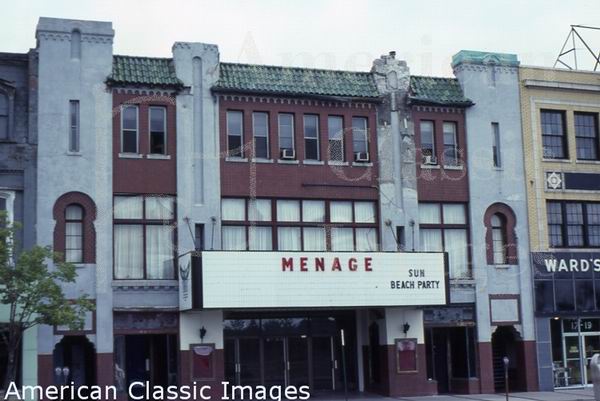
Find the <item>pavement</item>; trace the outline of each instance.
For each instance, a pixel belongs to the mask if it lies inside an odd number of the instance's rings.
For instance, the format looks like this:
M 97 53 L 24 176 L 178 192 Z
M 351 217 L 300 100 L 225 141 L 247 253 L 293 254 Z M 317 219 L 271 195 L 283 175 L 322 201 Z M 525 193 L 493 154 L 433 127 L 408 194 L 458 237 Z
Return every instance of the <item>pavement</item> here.
M 428 396 L 414 397 L 397 397 L 393 398 L 380 396 L 366 393 L 354 393 L 349 395 L 348 400 L 353 401 L 392 401 L 396 400 L 409 401 L 506 401 L 505 394 L 459 394 Z M 592 388 L 581 388 L 579 389 L 566 389 L 556 390 L 552 392 L 531 392 L 509 393 L 509 401 L 593 401 L 594 399 Z M 343 394 L 321 396 L 317 395 L 310 398 L 316 401 L 345 401 Z

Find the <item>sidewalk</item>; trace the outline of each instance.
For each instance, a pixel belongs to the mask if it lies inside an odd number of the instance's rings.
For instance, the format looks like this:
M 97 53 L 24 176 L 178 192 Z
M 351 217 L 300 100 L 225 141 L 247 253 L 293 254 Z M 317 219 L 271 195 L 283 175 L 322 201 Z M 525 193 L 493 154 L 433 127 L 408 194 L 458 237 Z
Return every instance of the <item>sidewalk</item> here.
M 590 387 L 585 389 L 559 390 L 552 392 L 533 392 L 513 393 L 509 394 L 509 401 L 587 401 L 594 400 L 593 391 Z M 454 394 L 452 395 L 426 396 L 422 397 L 404 397 L 395 399 L 407 401 L 496 401 L 505 401 L 505 394 L 476 394 L 470 395 Z

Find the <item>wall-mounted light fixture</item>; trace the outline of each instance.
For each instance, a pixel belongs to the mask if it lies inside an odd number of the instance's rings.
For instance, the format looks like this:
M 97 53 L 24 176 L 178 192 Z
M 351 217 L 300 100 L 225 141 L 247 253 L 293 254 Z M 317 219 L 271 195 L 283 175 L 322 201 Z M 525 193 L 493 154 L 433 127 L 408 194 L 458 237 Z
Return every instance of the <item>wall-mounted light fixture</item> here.
M 410 324 L 407 322 L 406 321 L 403 325 L 403 333 L 406 335 L 410 329 Z
M 203 341 L 205 336 L 207 332 L 207 331 L 203 325 L 199 330 L 199 335 L 200 337 L 202 343 Z

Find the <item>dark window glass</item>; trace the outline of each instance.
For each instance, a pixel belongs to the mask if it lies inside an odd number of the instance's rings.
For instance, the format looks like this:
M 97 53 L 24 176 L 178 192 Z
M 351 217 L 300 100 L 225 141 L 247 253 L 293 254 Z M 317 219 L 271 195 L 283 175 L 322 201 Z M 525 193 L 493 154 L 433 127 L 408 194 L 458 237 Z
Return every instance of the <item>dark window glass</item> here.
M 369 157 L 368 130 L 368 123 L 367 118 L 361 117 L 353 117 L 352 120 L 353 146 L 353 151 L 355 154 L 360 153 L 365 154 L 368 160 Z M 354 158 L 357 159 L 357 157 Z
M 444 165 L 450 166 L 454 166 L 459 164 L 458 146 L 457 139 L 457 128 L 456 123 L 452 122 L 444 122 L 443 125 L 444 161 Z
M 562 204 L 558 202 L 547 202 L 547 216 L 549 228 L 550 247 L 560 247 L 564 246 L 564 241 L 562 232 L 563 230 Z
M 600 309 L 600 280 L 594 280 L 595 289 L 596 307 L 599 311 Z
M 575 283 L 576 300 L 577 304 L 577 310 L 581 312 L 594 311 L 595 305 L 593 282 L 590 280 L 576 280 Z
M 343 118 L 336 116 L 328 116 L 328 130 L 329 146 L 328 150 L 329 156 L 329 160 L 336 161 L 344 161 L 344 150 L 343 141 L 344 137 L 343 124 Z
M 597 118 L 595 114 L 581 113 L 574 113 L 575 125 L 576 144 L 577 152 L 577 159 L 586 160 L 598 160 L 598 133 Z
M 564 122 L 564 112 L 560 111 L 542 110 L 541 113 L 541 124 L 543 148 L 543 157 L 550 159 L 560 159 L 567 158 L 566 136 Z
M 166 155 L 166 109 L 162 107 L 150 107 L 149 111 L 150 117 L 150 153 L 155 154 Z
M 431 121 L 421 121 L 420 126 L 421 151 L 425 163 L 425 158 L 435 156 L 436 152 L 435 151 L 434 126 L 434 123 Z M 426 161 L 434 164 L 432 158 Z
M 0 139 L 8 139 L 9 105 L 9 99 L 6 94 L 0 93 Z
M 580 203 L 566 203 L 567 229 L 567 237 L 569 246 L 584 246 L 584 238 L 583 205 Z
M 553 286 L 553 282 L 549 280 L 535 280 L 535 296 L 536 312 L 554 312 L 554 301 Z
M 588 227 L 587 225 L 588 242 L 589 246 L 597 247 L 600 246 L 600 204 L 591 203 L 586 204 L 587 221 Z
M 125 106 L 122 110 L 122 147 L 121 151 L 124 153 L 138 153 L 138 110 L 137 106 Z
M 260 112 L 254 112 L 253 115 L 253 125 L 254 147 L 254 156 L 258 158 L 269 159 L 269 144 L 268 135 L 269 131 L 268 126 L 268 113 Z
M 228 157 L 243 157 L 243 151 L 242 147 L 243 137 L 243 113 L 238 111 L 227 111 L 227 133 Z
M 573 311 L 575 307 L 573 288 L 573 280 L 555 280 L 555 289 L 556 307 L 557 311 Z
M 79 101 L 75 100 L 71 100 L 69 103 L 70 109 L 70 120 L 69 143 L 69 151 L 74 152 L 79 152 L 80 123 L 79 118 L 80 113 L 79 108 Z
M 492 123 L 493 146 L 492 151 L 493 149 L 493 166 L 498 168 L 502 166 L 501 156 L 500 135 L 499 123 Z
M 320 157 L 319 152 L 319 127 L 318 116 L 314 115 L 304 115 L 304 129 L 305 151 L 305 159 L 310 160 L 319 160 Z
M 204 236 L 204 224 L 195 224 L 195 236 L 194 240 L 195 244 L 195 250 L 200 251 L 205 249 Z
M 279 114 L 278 120 L 279 136 L 279 147 L 280 151 L 284 149 L 292 150 L 295 148 L 294 143 L 294 114 Z

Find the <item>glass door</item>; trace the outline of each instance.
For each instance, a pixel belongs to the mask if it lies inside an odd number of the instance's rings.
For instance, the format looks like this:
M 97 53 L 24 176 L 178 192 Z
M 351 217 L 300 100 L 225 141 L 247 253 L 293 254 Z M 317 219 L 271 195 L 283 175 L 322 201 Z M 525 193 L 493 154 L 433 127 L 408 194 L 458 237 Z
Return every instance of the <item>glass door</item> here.
M 237 356 L 238 362 L 237 364 L 238 380 L 239 385 L 261 385 L 261 359 L 260 342 L 258 338 L 237 338 L 238 345 L 237 350 Z
M 298 387 L 304 385 L 309 385 L 309 363 L 308 340 L 307 336 L 301 337 L 287 337 L 287 361 L 288 381 L 288 385 L 290 385 Z
M 591 385 L 593 384 L 592 381 L 590 369 L 590 362 L 593 355 L 600 352 L 600 335 L 596 334 L 592 335 L 587 335 L 583 336 L 583 345 L 585 352 L 585 360 L 584 358 L 585 366 L 585 373 L 586 371 L 585 379 L 585 383 Z
M 566 384 L 567 386 L 578 385 L 583 385 L 583 380 L 581 368 L 581 357 L 579 336 L 564 336 L 564 351 L 565 364 L 567 375 Z
M 285 343 L 284 338 L 280 337 L 266 337 L 263 342 L 264 368 L 264 382 L 267 387 L 279 385 L 280 386 L 286 386 L 285 380 L 286 378 Z
M 335 367 L 333 337 L 312 337 L 313 383 L 314 390 L 335 390 Z

